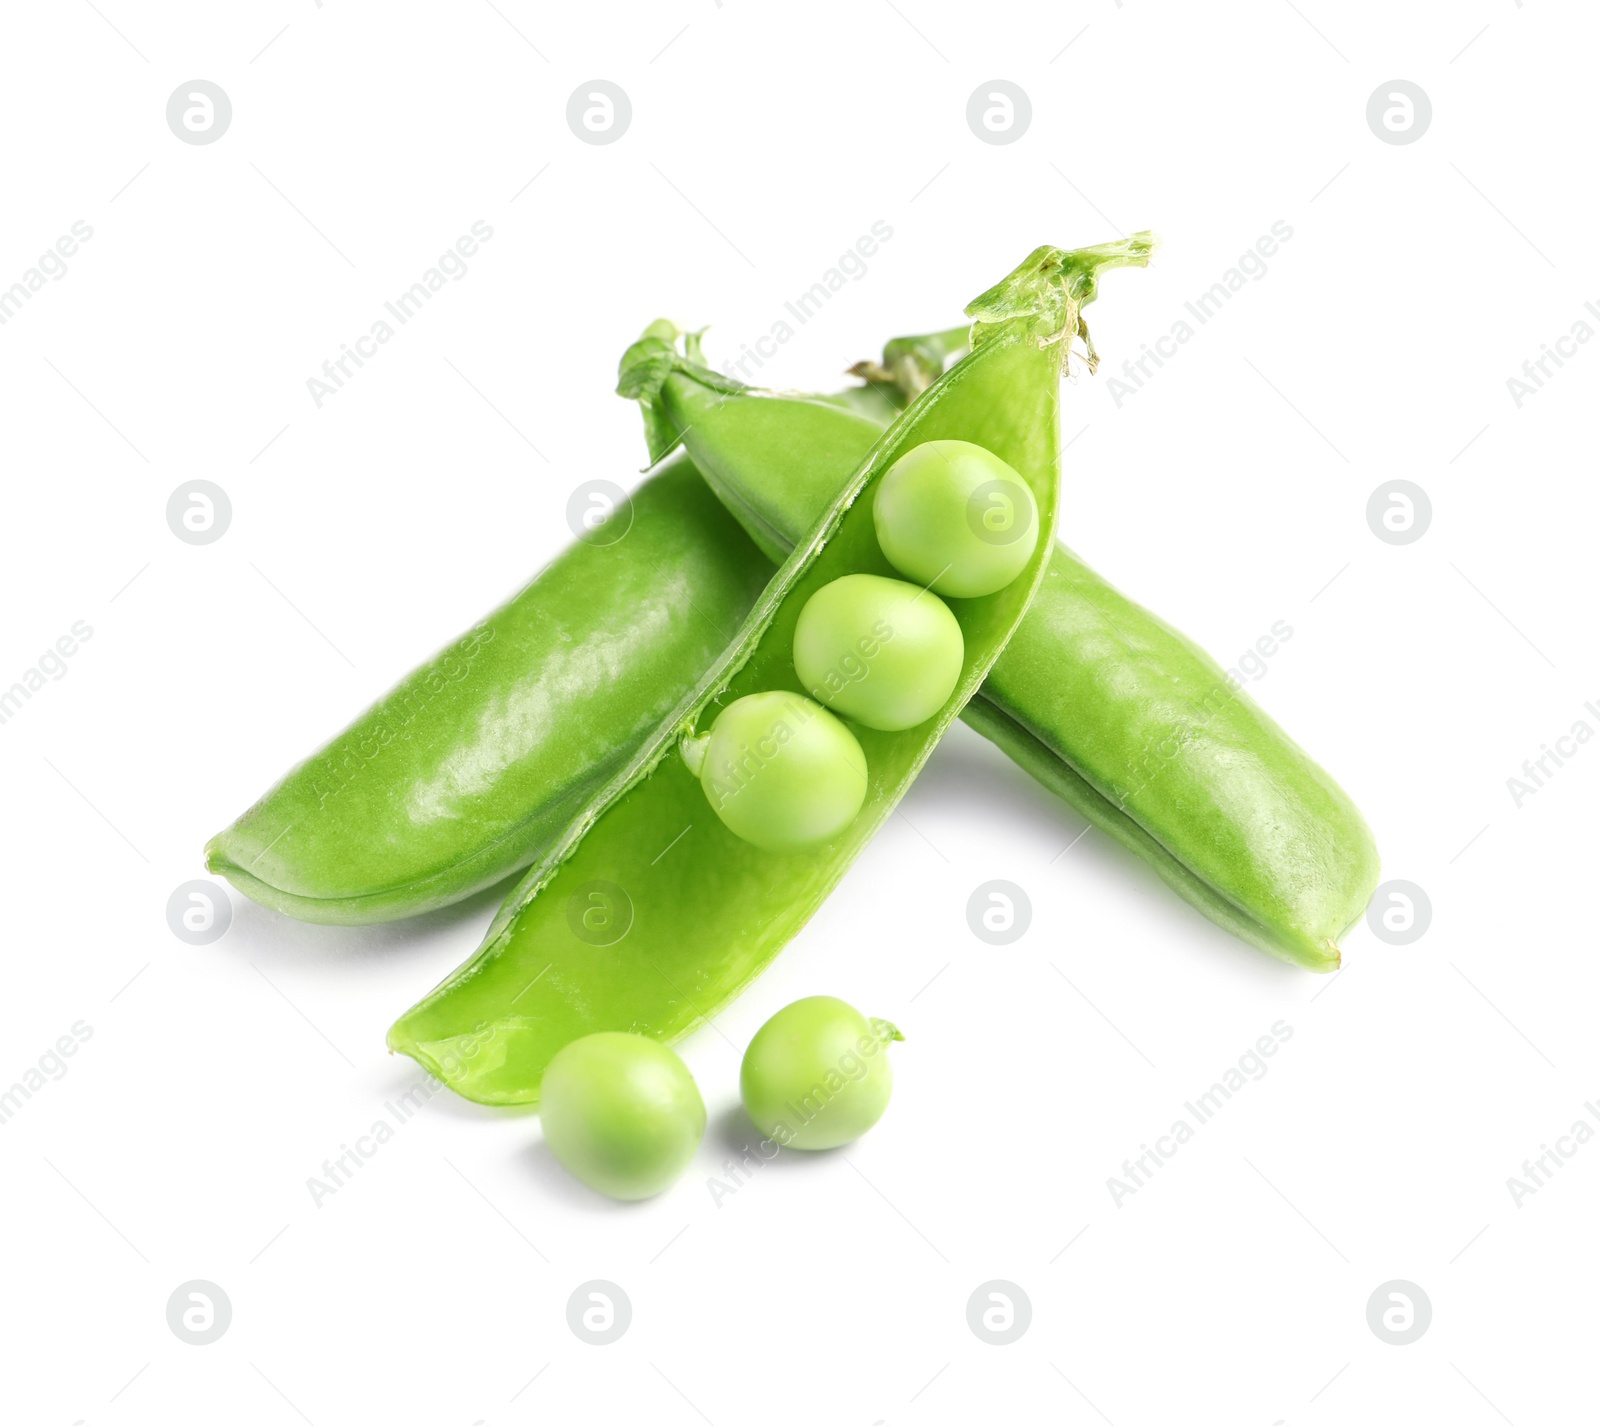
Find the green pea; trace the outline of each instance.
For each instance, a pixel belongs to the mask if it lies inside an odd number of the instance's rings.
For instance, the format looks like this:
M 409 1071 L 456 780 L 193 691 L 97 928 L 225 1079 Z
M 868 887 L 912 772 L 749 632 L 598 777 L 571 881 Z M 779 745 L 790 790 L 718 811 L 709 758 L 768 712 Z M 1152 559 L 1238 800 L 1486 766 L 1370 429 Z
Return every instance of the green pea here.
M 842 1000 L 829 996 L 811 996 L 792 1003 L 767 1020 L 752 1040 L 742 1061 L 740 1083 L 742 1101 L 754 1125 L 781 1146 L 812 1150 L 829 1149 L 856 1140 L 876 1124 L 887 1107 L 892 1088 L 892 1071 L 886 1051 L 888 1043 L 905 1038 L 890 1022 L 868 1018 Z
M 950 598 L 972 598 L 996 593 L 1017 577 L 1030 561 L 1040 537 L 1040 521 L 1032 490 L 1011 465 L 982 447 L 962 440 L 933 440 L 907 451 L 883 477 L 872 507 L 878 539 L 885 556 L 898 572 Z
M 542 1079 L 540 1113 L 545 1140 L 558 1160 L 579 1180 L 616 1199 L 633 1200 L 657 1195 L 673 1182 L 692 1159 L 704 1133 L 707 1112 L 694 1079 L 679 1056 L 656 1040 L 628 1032 L 599 1032 L 572 1041 L 553 1056 Z
M 817 703 L 791 691 L 773 691 L 748 695 L 727 706 L 717 717 L 709 734 L 683 743 L 684 757 L 720 819 L 736 836 L 772 852 L 798 852 L 820 847 L 845 831 L 859 813 L 868 789 L 867 762 L 859 743 L 844 724 Z
M 906 582 L 865 573 L 838 578 L 812 594 L 800 613 L 794 635 L 794 664 L 801 681 L 820 702 L 864 725 L 880 731 L 901 731 L 925 722 L 944 706 L 960 678 L 965 653 L 961 625 L 939 597 Z

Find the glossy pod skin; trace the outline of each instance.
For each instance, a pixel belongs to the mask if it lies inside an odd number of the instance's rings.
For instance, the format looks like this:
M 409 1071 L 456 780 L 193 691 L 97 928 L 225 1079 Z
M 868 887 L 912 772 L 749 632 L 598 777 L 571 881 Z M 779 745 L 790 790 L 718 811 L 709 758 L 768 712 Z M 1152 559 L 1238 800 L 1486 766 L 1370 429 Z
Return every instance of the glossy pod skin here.
M 1165 882 L 1217 924 L 1268 953 L 1317 972 L 1340 967 L 1339 937 L 1363 914 L 1378 880 L 1379 859 L 1371 831 L 1344 790 L 1194 642 L 1102 580 L 1063 546 L 1057 547 L 1034 605 L 966 720 L 1098 828 L 1148 861 Z
M 467 1098 L 493 1104 L 537 1102 L 543 1069 L 564 1043 L 599 1030 L 629 1030 L 669 1041 L 683 1035 L 738 993 L 804 925 L 892 809 L 1013 633 L 1043 575 L 1045 547 L 1011 586 L 985 598 L 962 601 L 963 672 L 955 690 L 935 718 L 906 732 L 856 731 L 868 765 L 869 786 L 862 810 L 842 835 L 814 850 L 785 854 L 764 851 L 738 838 L 719 821 L 678 750 L 679 739 L 715 716 L 716 705 L 770 689 L 799 692 L 791 641 L 800 610 L 816 590 L 847 573 L 891 574 L 874 535 L 870 497 L 877 479 L 904 451 L 928 439 L 963 439 L 993 450 L 1029 483 L 1045 528 L 1053 528 L 1059 480 L 1058 387 L 1081 301 L 1099 266 L 1141 261 L 1148 245 L 1121 243 L 1075 255 L 1044 249 L 1026 264 L 1004 318 L 981 330 L 973 349 L 897 419 L 859 467 L 832 492 L 718 664 L 557 846 L 534 865 L 503 907 L 476 956 L 390 1028 L 389 1042 Z M 596 929 L 583 919 L 598 906 Z
M 963 718 L 1100 829 L 1144 858 L 1171 887 L 1220 926 L 1274 956 L 1320 972 L 1338 968 L 1340 936 L 1362 915 L 1378 880 L 1379 862 L 1371 831 L 1346 793 L 1190 639 L 1107 584 L 1064 545 L 1056 544 L 1034 603 Z M 765 552 L 779 559 L 832 497 L 877 433 L 885 404 L 876 390 L 856 402 L 773 395 L 744 387 L 667 346 L 659 323 L 624 358 L 623 390 L 644 402 L 652 457 L 660 459 L 681 440 L 713 488 Z M 943 333 L 929 362 L 954 343 Z
M 647 480 L 612 518 L 631 522 L 625 535 L 611 543 L 576 542 L 505 605 L 403 681 L 282 780 L 206 847 L 207 864 L 254 900 L 299 919 L 340 924 L 383 922 L 443 906 L 510 876 L 552 844 L 724 651 L 771 576 L 771 567 L 683 459 Z

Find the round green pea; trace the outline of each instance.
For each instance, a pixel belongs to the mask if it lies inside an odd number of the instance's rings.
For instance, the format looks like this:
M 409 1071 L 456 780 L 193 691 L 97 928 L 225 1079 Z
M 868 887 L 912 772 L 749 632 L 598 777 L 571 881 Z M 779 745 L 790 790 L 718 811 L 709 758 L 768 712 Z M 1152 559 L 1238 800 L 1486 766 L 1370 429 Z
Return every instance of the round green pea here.
M 545 1140 L 558 1160 L 579 1180 L 616 1199 L 633 1200 L 654 1196 L 669 1186 L 692 1159 L 704 1133 L 707 1111 L 687 1065 L 670 1048 L 642 1035 L 602 1031 L 568 1043 L 551 1059 L 542 1079 L 539 1108 Z
M 913 448 L 897 460 L 879 483 L 873 505 L 875 528 L 883 554 L 898 572 L 952 599 L 992 595 L 1022 573 L 1037 547 L 1041 527 L 1033 491 L 1009 464 L 983 447 L 961 440 L 935 440 Z
M 767 851 L 790 853 L 813 849 L 840 835 L 859 813 L 868 789 L 867 761 L 859 743 L 847 727 L 817 702 L 787 690 L 743 696 L 719 713 L 708 736 L 684 744 L 684 755 L 717 815 L 733 834 Z
M 949 699 L 961 675 L 965 646 L 959 621 L 939 596 L 908 583 L 876 575 L 858 574 L 835 579 L 812 595 L 802 609 L 796 625 L 793 648 L 796 672 L 814 697 L 832 709 L 868 727 L 885 732 L 912 728 L 933 716 Z
M 841 999 L 828 996 L 814 996 L 795 1001 L 770 1018 L 754 1036 L 741 1063 L 740 1088 L 744 1107 L 756 1127 L 781 1146 L 812 1150 L 830 1149 L 857 1139 L 876 1124 L 887 1107 L 893 1085 L 887 1051 L 889 1042 L 904 1039 L 898 1029 L 884 1020 L 870 1020 Z

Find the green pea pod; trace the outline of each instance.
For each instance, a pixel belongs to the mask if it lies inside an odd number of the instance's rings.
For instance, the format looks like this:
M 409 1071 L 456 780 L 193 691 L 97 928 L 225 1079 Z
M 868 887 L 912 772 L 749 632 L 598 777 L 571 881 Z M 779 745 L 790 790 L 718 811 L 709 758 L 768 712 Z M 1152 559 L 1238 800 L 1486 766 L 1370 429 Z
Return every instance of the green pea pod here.
M 683 459 L 646 481 L 608 523 L 563 553 L 518 594 L 388 693 L 327 745 L 291 771 L 206 848 L 207 864 L 255 901 L 304 920 L 361 925 L 416 914 L 460 899 L 513 874 L 550 846 L 722 654 L 767 582 L 772 569 Z
M 1338 938 L 1362 915 L 1378 879 L 1378 859 L 1370 829 L 1342 789 L 1191 640 L 1111 587 L 1063 545 L 1056 545 L 1034 603 L 963 718 L 1097 827 L 1142 857 L 1186 900 L 1236 936 L 1278 957 L 1321 972 L 1339 966 Z M 840 488 L 885 421 L 880 392 L 896 384 L 911 390 L 955 334 L 890 345 L 884 364 L 856 368 L 874 385 L 870 398 L 851 405 L 829 398 L 779 396 L 745 387 L 673 348 L 670 325 L 657 324 L 624 356 L 619 390 L 643 404 L 653 460 L 682 444 L 730 510 L 769 557 L 781 560 Z
M 855 729 L 867 763 L 868 788 L 862 809 L 845 831 L 815 850 L 777 855 L 736 838 L 719 820 L 677 748 L 719 704 L 771 689 L 804 693 L 794 670 L 792 640 L 800 609 L 816 590 L 845 574 L 894 574 L 878 548 L 870 503 L 876 482 L 903 452 L 928 440 L 959 439 L 981 445 L 1012 465 L 1032 489 L 1045 530 L 1053 529 L 1059 482 L 1058 390 L 1062 366 L 1100 268 L 1146 262 L 1150 241 L 1138 238 L 1072 253 L 1042 248 L 985 300 L 971 351 L 897 418 L 852 476 L 840 484 L 755 605 L 742 631 L 702 681 L 548 854 L 537 860 L 498 914 L 476 956 L 391 1027 L 389 1042 L 469 1099 L 496 1104 L 536 1102 L 544 1066 L 565 1043 L 598 1030 L 628 1030 L 674 1040 L 722 1006 L 758 973 L 813 914 L 891 810 L 1011 637 L 1043 574 L 1049 543 L 1042 541 L 1023 573 L 996 594 L 953 603 L 965 645 L 959 681 L 943 707 L 927 722 L 900 733 Z

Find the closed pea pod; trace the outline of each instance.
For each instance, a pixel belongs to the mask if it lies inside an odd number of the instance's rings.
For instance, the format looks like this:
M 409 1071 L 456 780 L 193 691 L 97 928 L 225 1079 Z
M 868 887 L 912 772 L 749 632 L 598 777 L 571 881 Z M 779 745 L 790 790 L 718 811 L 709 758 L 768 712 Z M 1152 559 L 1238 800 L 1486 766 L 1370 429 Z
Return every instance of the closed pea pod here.
M 870 496 L 882 473 L 910 447 L 935 438 L 973 441 L 1003 458 L 1027 481 L 1047 530 L 1054 523 L 1059 466 L 1058 387 L 1064 356 L 1078 327 L 1078 307 L 1100 266 L 1141 260 L 1138 244 L 1114 244 L 1076 254 L 1036 255 L 1019 273 L 1015 308 L 982 329 L 972 351 L 908 407 L 824 508 L 762 596 L 728 652 L 558 845 L 533 866 L 501 911 L 476 957 L 392 1026 L 389 1040 L 469 1098 L 491 1103 L 534 1102 L 545 1067 L 562 1045 L 584 1034 L 628 1027 L 667 1041 L 684 1033 L 738 992 L 807 921 L 893 807 L 1014 631 L 1042 573 L 1044 548 L 1014 582 L 987 598 L 962 601 L 963 662 L 959 682 L 937 715 L 906 732 L 857 729 L 869 783 L 860 812 L 840 834 L 817 848 L 779 856 L 738 837 L 710 812 L 698 780 L 678 752 L 678 738 L 742 697 L 772 691 L 803 693 L 793 667 L 793 637 L 800 610 L 817 590 L 847 573 L 891 574 L 873 532 Z M 567 905 L 598 885 L 631 913 L 628 931 L 603 949 L 584 939 L 569 924 Z
M 686 459 L 651 477 L 590 541 L 574 544 L 521 591 L 435 658 L 413 672 L 328 744 L 294 769 L 206 847 L 207 866 L 265 906 L 305 920 L 343 924 L 379 923 L 446 905 L 509 876 L 551 845 L 725 648 L 770 576 L 771 566 L 720 507 Z

